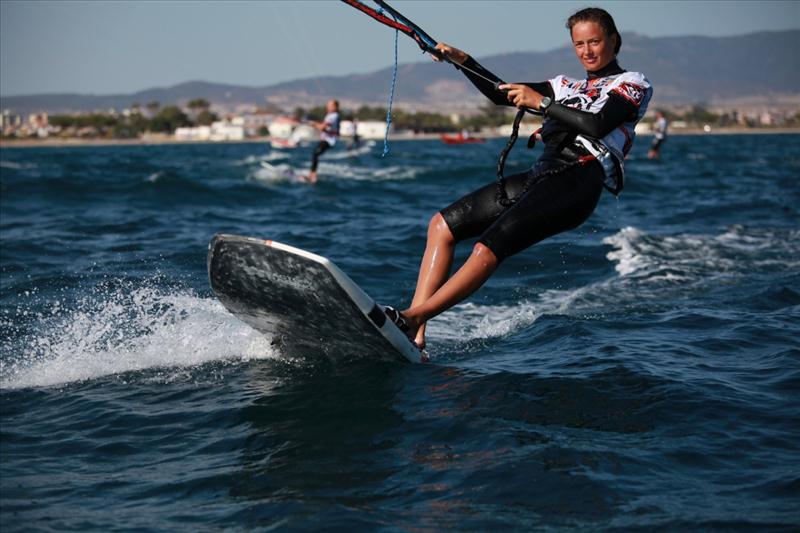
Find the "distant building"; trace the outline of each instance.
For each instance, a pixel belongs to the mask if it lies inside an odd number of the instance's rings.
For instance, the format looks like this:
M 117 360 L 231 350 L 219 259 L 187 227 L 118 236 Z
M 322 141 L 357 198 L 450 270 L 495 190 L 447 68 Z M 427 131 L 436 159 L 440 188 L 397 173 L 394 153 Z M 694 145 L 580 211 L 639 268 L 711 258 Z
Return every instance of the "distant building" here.
M 281 116 L 274 119 L 268 126 L 270 136 L 285 139 L 290 138 L 296 126 L 297 126 L 301 123 L 293 118 Z
M 210 140 L 215 141 L 237 141 L 245 139 L 245 133 L 244 120 L 240 117 L 235 117 L 230 121 L 224 120 L 211 123 L 211 127 Z
M 176 140 L 183 141 L 206 141 L 210 140 L 211 134 L 211 126 L 198 126 L 196 127 L 180 127 L 176 129 L 174 135 Z
M 11 110 L 5 109 L 0 116 L 0 131 L 1 129 L 5 135 L 7 131 L 10 131 L 19 127 L 22 125 L 22 116 L 14 113 Z
M 174 135 L 176 140 L 185 141 L 237 141 L 245 139 L 245 130 L 241 116 L 230 121 L 226 120 L 213 122 L 210 126 L 182 127 L 176 129 Z
M 248 136 L 258 136 L 263 128 L 268 128 L 274 119 L 274 115 L 270 113 L 260 112 L 257 111 L 253 113 L 248 113 L 243 115 L 245 134 Z
M 385 136 L 387 125 L 385 121 L 357 121 L 356 126 L 358 136 L 363 139 L 381 139 Z M 353 122 L 348 120 L 340 122 L 340 135 L 343 137 L 353 137 Z

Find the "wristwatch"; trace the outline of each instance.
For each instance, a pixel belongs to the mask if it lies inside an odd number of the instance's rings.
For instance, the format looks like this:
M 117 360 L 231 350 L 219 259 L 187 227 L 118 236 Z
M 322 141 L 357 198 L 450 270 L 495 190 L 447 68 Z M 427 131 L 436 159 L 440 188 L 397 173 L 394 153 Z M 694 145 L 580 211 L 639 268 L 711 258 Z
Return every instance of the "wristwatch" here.
M 543 97 L 539 105 L 539 109 L 542 113 L 546 113 L 546 112 L 552 104 L 553 103 L 551 98 L 549 97 Z

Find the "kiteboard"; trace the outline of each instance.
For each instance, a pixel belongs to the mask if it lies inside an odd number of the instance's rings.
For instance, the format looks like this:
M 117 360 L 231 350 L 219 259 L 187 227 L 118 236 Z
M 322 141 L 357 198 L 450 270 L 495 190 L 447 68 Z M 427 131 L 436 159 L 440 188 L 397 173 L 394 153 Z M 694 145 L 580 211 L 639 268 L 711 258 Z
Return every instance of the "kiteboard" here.
M 281 354 L 287 357 L 309 359 L 322 356 L 334 361 L 362 358 L 421 362 L 424 354 L 386 316 L 383 310 L 366 293 L 329 259 L 298 248 L 272 241 L 234 235 L 218 234 L 209 243 L 208 270 L 211 287 L 218 299 L 232 314 L 269 338 Z

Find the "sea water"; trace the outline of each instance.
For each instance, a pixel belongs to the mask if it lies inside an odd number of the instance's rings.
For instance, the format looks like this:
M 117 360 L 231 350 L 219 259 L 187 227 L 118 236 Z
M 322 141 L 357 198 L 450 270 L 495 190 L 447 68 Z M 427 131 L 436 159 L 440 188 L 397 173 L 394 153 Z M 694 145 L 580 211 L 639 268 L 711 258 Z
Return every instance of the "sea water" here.
M 258 143 L 1 149 L 0 154 L 0 282 L 0 521 L 3 531 L 58 530 L 530 530 L 574 529 L 793 530 L 800 523 L 800 135 L 704 136 L 673 136 L 664 144 L 661 162 L 646 159 L 648 138 L 640 139 L 627 163 L 627 187 L 618 199 L 605 192 L 593 217 L 575 231 L 556 236 L 508 259 L 477 294 L 429 323 L 430 364 L 377 363 L 367 358 L 342 366 L 285 360 L 271 342 L 226 312 L 210 291 L 206 270 L 207 243 L 217 231 L 273 239 L 329 257 L 378 302 L 403 307 L 411 300 L 430 216 L 460 196 L 491 180 L 503 140 L 456 147 L 433 141 L 394 142 L 386 158 L 377 144 L 352 152 L 341 145 L 323 155 L 317 186 L 299 183 L 260 165 L 263 161 L 302 173 L 308 166 L 312 147 L 281 152 Z M 508 172 L 525 169 L 539 153 L 518 148 L 509 159 Z M 455 261 L 463 262 L 473 243 L 462 243 Z

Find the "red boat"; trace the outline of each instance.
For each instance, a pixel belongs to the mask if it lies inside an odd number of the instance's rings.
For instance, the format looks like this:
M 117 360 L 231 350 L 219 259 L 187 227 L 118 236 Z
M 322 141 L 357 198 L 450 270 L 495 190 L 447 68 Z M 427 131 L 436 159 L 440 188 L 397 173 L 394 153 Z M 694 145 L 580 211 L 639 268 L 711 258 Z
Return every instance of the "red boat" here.
M 461 133 L 457 133 L 459 134 L 451 135 L 445 134 L 441 135 L 441 140 L 446 144 L 452 145 L 457 144 L 484 143 L 484 139 L 476 137 L 466 136 Z

